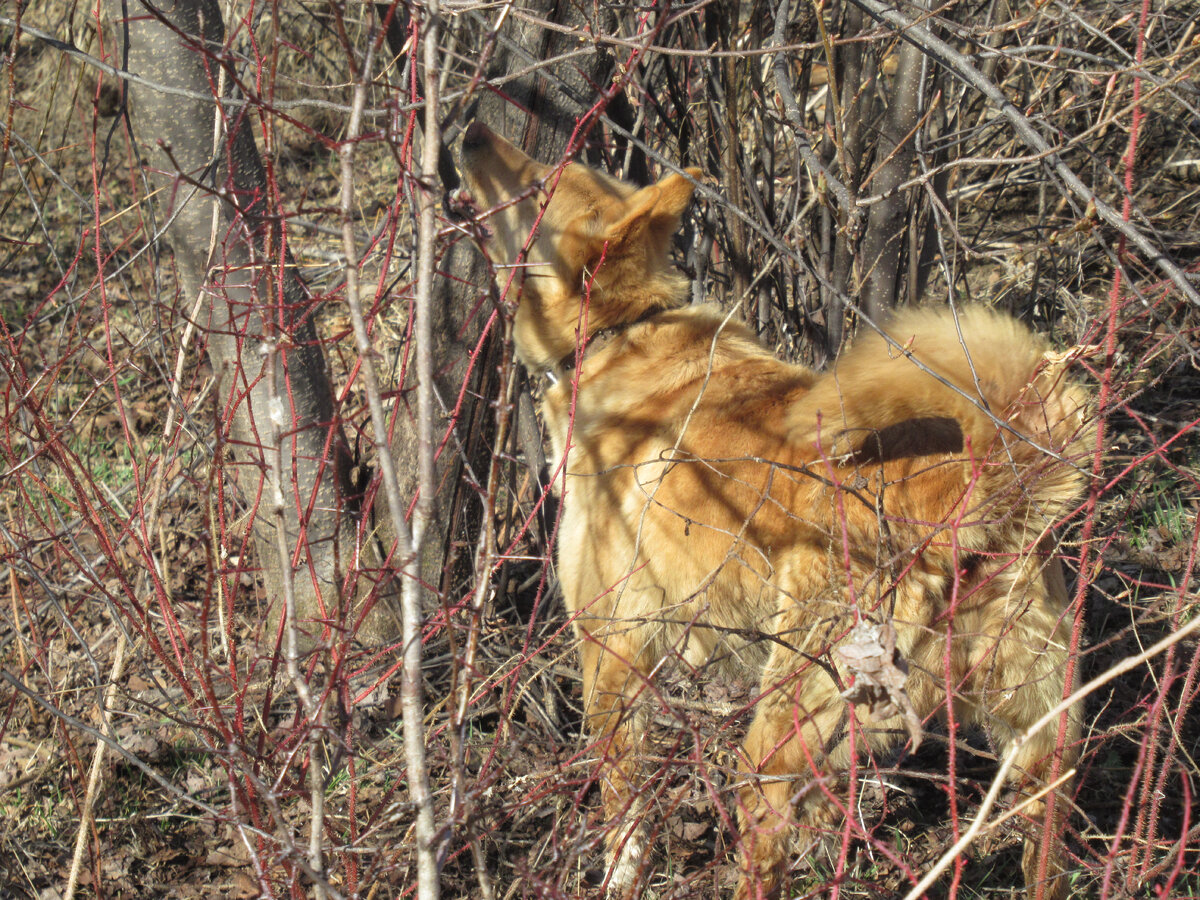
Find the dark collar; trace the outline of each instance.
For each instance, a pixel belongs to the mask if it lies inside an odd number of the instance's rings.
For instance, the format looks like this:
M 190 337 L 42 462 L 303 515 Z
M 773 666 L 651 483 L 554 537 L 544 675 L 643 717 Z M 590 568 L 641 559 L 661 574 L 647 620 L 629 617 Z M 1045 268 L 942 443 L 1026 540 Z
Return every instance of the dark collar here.
M 584 355 L 622 333 L 655 317 L 662 313 L 678 308 L 674 306 L 659 305 L 650 307 L 634 320 L 623 322 L 597 330 L 588 337 L 584 350 Z M 574 349 L 560 359 L 555 369 L 547 370 L 546 375 L 554 384 L 558 381 L 555 372 L 570 372 L 575 369 L 578 350 Z

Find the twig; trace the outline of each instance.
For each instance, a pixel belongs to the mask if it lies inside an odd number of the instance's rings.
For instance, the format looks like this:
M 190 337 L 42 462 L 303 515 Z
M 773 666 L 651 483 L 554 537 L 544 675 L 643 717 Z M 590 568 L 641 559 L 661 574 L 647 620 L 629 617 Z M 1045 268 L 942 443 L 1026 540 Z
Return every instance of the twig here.
M 439 156 L 442 145 L 438 106 L 440 62 L 438 42 L 441 28 L 439 0 L 428 0 L 423 18 L 425 70 L 425 114 L 420 181 L 418 188 L 419 210 L 415 323 L 418 417 L 418 498 L 413 512 L 410 555 L 401 597 L 404 656 L 402 699 L 406 756 L 413 800 L 417 808 L 416 832 L 419 900 L 438 900 L 440 893 L 435 847 L 436 835 L 424 748 L 422 679 L 421 608 L 422 567 L 425 538 L 433 509 L 434 482 L 433 390 L 432 329 L 438 197 L 432 186 L 437 184 Z M 401 507 L 391 511 L 394 519 L 404 515 Z
M 855 203 L 848 189 L 820 161 L 808 139 L 807 130 L 804 125 L 804 118 L 791 87 L 791 74 L 789 70 L 792 55 L 786 52 L 785 27 L 788 20 L 789 0 L 782 0 L 776 13 L 771 50 L 776 53 L 773 65 L 776 87 L 783 102 L 785 112 L 793 127 L 797 148 L 808 167 L 822 177 L 837 199 L 840 206 L 850 215 L 855 211 Z
M 340 200 L 348 312 L 361 364 L 360 372 L 370 414 L 377 460 L 390 521 L 401 550 L 401 609 L 403 648 L 401 704 L 409 792 L 416 811 L 418 900 L 437 900 L 439 893 L 432 798 L 426 763 L 422 684 L 421 606 L 420 602 L 423 541 L 431 513 L 433 483 L 431 316 L 436 230 L 436 198 L 430 187 L 436 183 L 440 132 L 438 117 L 437 0 L 426 6 L 425 39 L 426 75 L 425 122 L 420 193 L 420 219 L 418 244 L 416 334 L 418 386 L 419 494 L 410 529 L 407 525 L 391 448 L 371 342 L 363 316 L 358 277 L 358 253 L 354 231 L 354 156 L 360 134 L 369 76 L 366 63 L 356 80 L 351 115 L 344 140 L 339 151 L 342 189 Z
M 37 28 L 21 22 L 19 31 L 36 38 L 50 47 L 86 65 L 114 78 L 144 87 L 162 94 L 209 103 L 213 100 L 213 94 L 180 88 L 147 78 L 123 68 L 111 65 L 71 44 Z M 350 112 L 346 105 L 309 97 L 295 100 L 267 103 L 250 90 L 247 97 L 223 97 L 221 103 L 229 109 L 266 108 L 281 112 L 290 109 L 314 108 L 341 113 Z M 6 16 L 0 16 L 0 25 L 15 27 L 18 22 Z M 376 117 L 390 115 L 390 111 L 386 109 L 370 110 L 371 115 Z
M 1190 303 L 1200 307 L 1200 294 L 1182 270 L 1159 248 L 1122 216 L 1120 212 L 1100 198 L 1082 181 L 1034 127 L 1033 123 L 1013 104 L 995 84 L 980 73 L 967 58 L 922 26 L 914 23 L 879 0 L 850 0 L 879 21 L 895 28 L 903 39 L 914 44 L 969 85 L 984 94 L 1009 121 L 1020 138 L 1043 157 L 1045 165 L 1060 179 L 1068 189 L 1087 205 L 1094 207 L 1098 216 L 1133 243 L 1175 284 Z
M 18 650 L 21 678 L 24 679 L 24 675 L 28 668 L 28 660 L 25 649 L 25 645 L 20 622 L 19 606 L 24 608 L 25 604 L 15 566 L 9 565 L 10 602 L 12 609 L 12 628 Z M 13 516 L 10 504 L 6 503 L 6 511 L 8 520 L 13 522 Z M 33 703 L 27 699 L 30 714 L 32 719 L 34 711 Z
M 91 829 L 93 808 L 107 745 L 105 741 L 98 740 L 95 747 L 84 798 L 67 885 L 63 900 L 73 900 L 77 886 L 88 835 Z M 104 692 L 101 713 L 101 729 L 110 735 L 112 731 L 111 707 L 115 698 L 116 686 L 123 673 L 128 642 L 124 629 L 117 627 L 117 645 L 109 677 L 109 682 Z
M 268 346 L 265 370 L 267 383 L 271 390 L 268 406 L 270 452 L 263 454 L 269 459 L 268 476 L 271 493 L 271 510 L 275 518 L 275 534 L 280 563 L 278 573 L 283 593 L 285 641 L 284 653 L 286 670 L 295 690 L 308 725 L 307 740 L 311 810 L 308 862 L 315 877 L 315 895 L 318 900 L 326 900 L 323 854 L 324 808 L 324 788 L 320 774 L 321 729 L 325 706 L 324 693 L 320 702 L 315 701 L 306 678 L 300 667 L 301 654 L 297 622 L 297 609 L 291 550 L 288 545 L 284 486 L 283 446 L 285 430 L 284 402 L 277 392 L 279 346 Z

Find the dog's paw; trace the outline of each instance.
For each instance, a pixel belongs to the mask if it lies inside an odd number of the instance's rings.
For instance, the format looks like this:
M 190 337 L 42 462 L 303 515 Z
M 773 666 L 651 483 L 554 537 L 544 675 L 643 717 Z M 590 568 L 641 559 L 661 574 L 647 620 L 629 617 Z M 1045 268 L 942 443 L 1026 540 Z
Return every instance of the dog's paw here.
M 635 828 L 624 841 L 615 860 L 611 861 L 607 883 L 607 897 L 611 900 L 622 900 L 641 896 L 641 891 L 650 873 L 647 863 L 648 843 L 643 828 Z

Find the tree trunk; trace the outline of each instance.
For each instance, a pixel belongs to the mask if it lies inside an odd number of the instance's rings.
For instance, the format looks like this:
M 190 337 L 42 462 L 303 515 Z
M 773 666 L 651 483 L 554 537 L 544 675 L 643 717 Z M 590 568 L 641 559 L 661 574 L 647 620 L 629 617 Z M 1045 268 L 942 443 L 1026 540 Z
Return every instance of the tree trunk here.
M 911 174 L 914 155 L 915 130 L 919 120 L 919 96 L 924 56 L 913 44 L 903 43 L 898 50 L 899 61 L 888 108 L 875 155 L 878 165 L 866 193 L 873 195 L 881 195 L 881 199 L 871 207 L 861 253 L 863 261 L 863 285 L 860 291 L 863 310 L 875 322 L 897 302 L 901 254 L 908 210 L 907 195 L 898 188 Z M 909 302 L 915 302 L 920 298 L 910 297 Z
M 193 308 L 219 385 L 221 429 L 226 429 L 242 473 L 240 488 L 254 515 L 253 535 L 274 626 L 291 600 L 302 646 L 322 639 L 322 620 L 343 618 L 341 581 L 352 557 L 355 535 L 347 444 L 334 414 L 331 385 L 313 321 L 316 305 L 296 274 L 278 218 L 269 216 L 267 181 L 253 135 L 251 106 L 216 100 L 212 86 L 229 84 L 221 68 L 224 28 L 216 0 L 164 0 L 154 12 L 133 1 L 108 0 L 128 70 L 163 89 L 128 81 L 133 137 L 141 141 L 154 194 L 152 207 L 159 227 L 165 225 L 187 310 Z M 394 615 L 382 602 L 357 630 L 359 640 L 376 643 L 395 632 Z

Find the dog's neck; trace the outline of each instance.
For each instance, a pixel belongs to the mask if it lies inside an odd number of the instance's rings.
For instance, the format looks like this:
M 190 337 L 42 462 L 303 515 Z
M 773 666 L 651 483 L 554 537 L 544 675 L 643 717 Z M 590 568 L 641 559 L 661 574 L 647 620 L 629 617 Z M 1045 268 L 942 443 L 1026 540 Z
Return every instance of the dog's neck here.
M 669 302 L 665 301 L 647 307 L 642 313 L 635 318 L 597 329 L 588 336 L 581 346 L 576 347 L 562 357 L 553 369 L 549 369 L 544 372 L 545 377 L 553 384 L 557 383 L 560 376 L 573 372 L 577 366 L 589 352 L 599 349 L 613 339 L 630 329 L 647 322 L 663 313 L 680 308 L 678 304 Z

